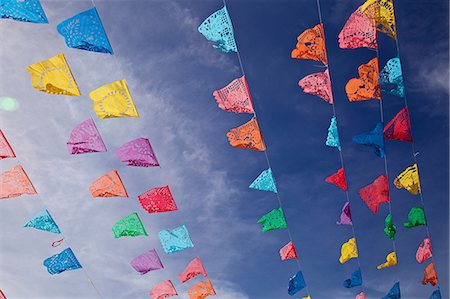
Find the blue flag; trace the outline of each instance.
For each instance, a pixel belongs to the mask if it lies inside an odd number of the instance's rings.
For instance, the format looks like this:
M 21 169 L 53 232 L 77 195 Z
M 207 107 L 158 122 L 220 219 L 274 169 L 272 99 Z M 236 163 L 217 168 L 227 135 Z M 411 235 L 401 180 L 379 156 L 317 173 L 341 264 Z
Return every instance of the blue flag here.
M 36 229 L 42 230 L 54 233 L 60 234 L 61 232 L 58 227 L 49 213 L 48 210 L 43 210 L 37 215 L 25 224 L 24 227 L 32 227 Z
M 48 20 L 42 7 L 39 0 L 0 0 L 0 18 L 7 19 L 5 18 L 12 19 L 18 21 L 24 22 L 39 23 L 48 23 Z
M 78 261 L 74 254 L 70 248 L 67 248 L 61 252 L 50 257 L 44 260 L 43 265 L 47 267 L 47 271 L 51 274 L 58 274 L 63 272 L 67 270 L 74 270 L 78 269 L 82 267 Z
M 341 151 L 340 141 L 339 136 L 337 125 L 337 120 L 335 116 L 333 116 L 331 120 L 330 125 L 328 129 L 328 133 L 326 143 L 326 145 L 332 147 L 336 147 Z
M 289 283 L 288 292 L 291 296 L 306 287 L 306 284 L 303 275 L 301 271 L 298 271 L 294 276 L 290 278 Z
M 233 27 L 226 6 L 211 15 L 198 27 L 198 31 L 208 40 L 219 44 L 217 45 L 213 45 L 213 47 L 221 51 L 226 53 L 231 52 L 237 52 L 237 48 L 236 43 L 234 38 Z
M 182 224 L 182 226 L 176 228 L 172 230 L 163 230 L 158 233 L 159 238 L 165 252 L 166 253 L 172 253 L 184 250 L 185 249 L 194 247 L 194 244 L 193 244 L 186 226 Z
M 436 290 L 433 292 L 429 298 L 430 299 L 442 299 L 441 293 L 439 289 L 437 290 Z
M 401 298 L 400 287 L 399 282 L 396 282 L 390 290 L 388 294 L 381 299 L 397 299 Z
M 376 125 L 375 129 L 369 132 L 360 134 L 353 137 L 353 141 L 358 144 L 369 146 L 375 148 L 375 152 L 379 157 L 383 158 L 385 153 L 385 148 L 383 130 L 383 125 L 381 122 Z
M 265 170 L 250 184 L 249 188 L 264 191 L 270 191 L 276 193 L 277 193 L 277 189 L 273 175 L 271 168 Z
M 343 286 L 346 288 L 351 288 L 353 287 L 362 285 L 362 278 L 360 269 L 358 269 L 351 274 L 351 278 L 350 279 L 346 279 L 343 283 Z

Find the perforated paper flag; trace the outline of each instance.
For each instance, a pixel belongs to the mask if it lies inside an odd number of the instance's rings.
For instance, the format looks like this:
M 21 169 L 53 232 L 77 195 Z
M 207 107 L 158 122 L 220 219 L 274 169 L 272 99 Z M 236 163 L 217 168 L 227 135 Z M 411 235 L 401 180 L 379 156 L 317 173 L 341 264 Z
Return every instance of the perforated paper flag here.
M 356 295 L 355 299 L 366 299 L 366 295 L 365 292 L 360 292 L 360 293 Z
M 12 148 L 8 142 L 1 129 L 0 131 L 0 160 L 6 158 L 14 158 L 16 157 L 14 152 Z
M 358 9 L 354 12 L 352 14 L 347 21 L 339 34 L 339 48 L 350 49 L 361 48 L 363 47 L 371 49 L 377 49 L 377 40 L 375 22 L 371 18 L 364 14 L 362 8 L 358 6 Z
M 261 151 L 265 151 L 266 147 L 263 140 L 258 123 L 255 117 L 250 120 L 250 121 L 236 128 L 231 129 L 227 134 L 227 136 L 231 146 L 236 147 L 242 148 L 246 148 Z
M 352 220 L 350 207 L 350 203 L 348 202 L 346 202 L 343 207 L 342 210 L 340 218 L 340 221 L 337 221 L 336 224 L 341 225 L 352 225 Z
M 139 117 L 139 116 L 130 93 L 125 80 L 121 80 L 108 84 L 104 85 L 89 93 L 89 96 L 94 102 L 93 108 L 98 117 L 102 118 Z
M 128 197 L 127 192 L 117 171 L 118 170 L 113 170 L 108 173 L 93 181 L 89 189 L 90 192 L 93 197 Z
M 341 255 L 339 259 L 340 263 L 343 264 L 352 258 L 357 258 L 358 256 L 358 252 L 357 247 L 356 240 L 353 236 L 353 238 L 351 238 L 341 246 Z
M 163 230 L 158 233 L 159 238 L 161 243 L 164 250 L 167 254 L 176 252 L 184 250 L 188 248 L 193 248 L 194 246 L 186 226 L 184 225 L 171 230 Z
M 203 299 L 208 297 L 209 296 L 214 296 L 217 294 L 216 293 L 210 279 L 205 280 L 207 281 L 201 281 L 193 285 L 189 288 L 188 293 L 190 299 Z
M 429 283 L 433 286 L 434 286 L 438 283 L 438 279 L 436 271 L 434 262 L 433 262 L 429 264 L 424 271 L 424 276 L 422 282 L 423 285 L 425 285 Z
M 397 140 L 409 142 L 413 141 L 412 137 L 412 133 L 409 116 L 408 109 L 405 107 L 397 113 L 397 114 L 384 128 L 383 132 L 385 140 Z
M 399 282 L 396 282 L 393 286 L 389 291 L 382 299 L 397 299 L 401 298 L 400 286 Z
M 380 157 L 383 158 L 385 154 L 385 144 L 383 134 L 383 125 L 380 121 L 372 131 L 360 134 L 353 137 L 353 141 L 358 144 L 367 146 L 371 147 L 375 149 L 375 153 Z
M 418 173 L 417 164 L 408 167 L 401 173 L 396 177 L 393 183 L 399 189 L 405 188 L 403 189 L 405 189 L 412 194 L 416 195 L 420 193 L 420 182 Z
M 5 172 L 0 175 L 0 199 L 7 198 L 11 198 L 18 197 L 25 194 L 29 194 L 33 195 L 37 193 L 34 187 L 21 165 L 18 165 Z
M 362 277 L 360 269 L 358 269 L 352 273 L 350 278 L 345 280 L 342 285 L 346 288 L 351 288 L 353 287 L 362 285 Z
M 118 221 L 113 225 L 112 230 L 115 238 L 119 238 L 121 237 L 128 236 L 132 237 L 144 235 L 144 236 L 148 236 L 144 226 L 139 217 L 137 213 L 134 212 L 123 218 Z
M 0 0 L 0 18 L 5 19 L 12 19 L 17 21 L 35 23 L 48 23 L 48 20 L 42 7 L 39 0 Z
M 390 202 L 388 182 L 388 178 L 383 175 L 377 178 L 374 182 L 359 190 L 359 194 L 364 201 L 367 205 L 372 211 L 375 215 L 378 211 L 378 206 L 383 203 L 388 203 Z
M 198 27 L 198 31 L 208 40 L 218 44 L 212 46 L 221 51 L 226 53 L 231 52 L 238 52 L 234 36 L 232 23 L 226 7 L 224 7 L 217 11 L 212 14 Z
M 305 93 L 315 95 L 321 98 L 330 104 L 333 104 L 333 98 L 330 77 L 328 68 L 323 72 L 315 73 L 308 75 L 299 81 L 299 85 Z
M 378 268 L 379 270 L 383 268 L 390 267 L 397 265 L 397 260 L 396 253 L 394 252 L 390 252 L 386 257 L 386 262 L 381 264 L 377 266 L 377 270 Z
M 0 299 L 7 299 L 5 295 L 2 291 L 1 289 L 0 291 Z
M 327 65 L 327 58 L 323 25 L 319 24 L 314 27 L 306 30 L 298 36 L 296 48 L 292 51 L 291 56 L 292 58 L 303 59 L 310 59 L 320 61 L 326 65 Z
M 405 95 L 405 90 L 400 59 L 399 57 L 394 57 L 387 61 L 386 65 L 384 67 L 381 71 L 379 77 L 379 82 L 381 86 L 383 91 L 386 91 L 392 94 L 403 98 Z
M 335 173 L 326 178 L 325 181 L 331 184 L 333 184 L 337 186 L 342 189 L 342 190 L 347 191 L 347 187 L 345 173 L 344 168 L 342 167 Z
M 38 214 L 25 224 L 24 227 L 29 227 L 54 233 L 60 234 L 61 232 L 59 228 L 51 216 L 49 212 L 45 209 Z
M 175 211 L 178 210 L 174 199 L 168 186 L 161 187 L 156 187 L 143 193 L 138 196 L 138 199 L 143 209 L 150 213 L 155 213 Z
M 234 80 L 222 89 L 216 90 L 213 93 L 219 107 L 223 110 L 238 113 L 248 113 L 253 114 L 254 110 L 245 75 Z
M 250 184 L 249 188 L 264 191 L 270 191 L 276 193 L 277 193 L 277 189 L 273 175 L 271 168 L 265 170 Z
M 303 275 L 301 271 L 298 271 L 296 274 L 289 279 L 288 291 L 289 295 L 293 296 L 295 294 L 306 287 L 306 283 L 304 279 Z
M 386 235 L 389 239 L 394 240 L 397 229 L 395 225 L 393 223 L 392 215 L 390 214 L 388 214 L 385 219 L 385 226 L 384 231 Z
M 98 131 L 93 120 L 92 119 L 88 119 L 75 127 L 72 131 L 69 139 L 67 143 L 67 147 L 70 154 L 79 154 L 99 152 L 106 152 L 107 150 L 99 132 Z
M 434 291 L 433 292 L 430 296 L 429 299 L 442 299 L 441 293 L 439 289 Z
M 193 260 L 189 262 L 189 263 L 183 271 L 183 272 L 178 275 L 179 280 L 183 283 L 199 275 L 204 275 L 202 276 L 207 277 L 207 274 L 201 261 L 200 258 L 194 258 Z
M 150 291 L 150 296 L 154 299 L 162 299 L 174 296 L 177 296 L 178 294 L 171 281 L 170 280 L 166 280 L 154 286 Z
M 346 85 L 345 89 L 350 102 L 356 101 L 360 101 L 374 99 L 380 99 L 380 86 L 378 80 L 379 75 L 378 62 L 378 58 L 375 57 L 366 64 L 361 64 L 358 68 L 359 77 L 350 79 Z
M 420 245 L 416 253 L 416 260 L 420 263 L 422 263 L 432 256 L 432 247 L 430 237 L 429 239 L 428 237 L 424 239 Z
M 375 20 L 375 25 L 378 31 L 386 34 L 392 38 L 396 40 L 396 28 L 394 12 L 394 6 L 392 0 L 367 0 L 361 7 L 361 9 L 365 15 L 367 15 L 370 19 Z
M 61 252 L 50 257 L 44 260 L 43 264 L 47 269 L 50 274 L 58 274 L 70 270 L 75 270 L 83 267 L 81 265 L 78 261 L 73 252 L 69 247 Z
M 404 223 L 404 227 L 407 228 L 412 228 L 417 226 L 426 225 L 427 225 L 427 222 L 425 214 L 424 209 L 419 207 L 412 207 L 408 215 L 408 222 Z
M 282 261 L 295 258 L 296 259 L 298 259 L 296 249 L 292 241 L 291 241 L 288 243 L 280 249 L 279 253 Z
M 139 273 L 142 275 L 155 270 L 163 269 L 164 267 L 155 249 L 151 249 L 133 259 L 130 263 L 133 268 Z
M 120 159 L 120 161 L 125 163 L 129 166 L 138 166 L 142 167 L 159 166 L 159 163 L 154 152 L 149 140 L 146 138 L 138 138 L 126 143 L 121 146 L 116 150 L 116 154 Z
M 337 120 L 335 116 L 333 116 L 331 120 L 330 125 L 328 129 L 328 133 L 326 143 L 326 145 L 332 147 L 336 147 L 341 151 L 339 136 L 337 125 Z
M 287 228 L 287 223 L 285 219 L 284 213 L 282 208 L 281 207 L 277 209 L 274 209 L 260 218 L 257 223 L 261 224 L 263 225 L 262 232 L 266 232 L 272 230 L 278 229 Z

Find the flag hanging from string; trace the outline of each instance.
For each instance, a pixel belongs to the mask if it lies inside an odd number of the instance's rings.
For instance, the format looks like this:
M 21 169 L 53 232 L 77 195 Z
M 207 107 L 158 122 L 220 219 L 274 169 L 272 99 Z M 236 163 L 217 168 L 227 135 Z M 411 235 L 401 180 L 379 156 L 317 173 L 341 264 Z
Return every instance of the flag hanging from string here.
M 155 270 L 163 269 L 164 267 L 155 249 L 150 249 L 150 250 L 134 258 L 130 263 L 130 264 L 136 271 L 142 275 Z
M 399 189 L 405 189 L 410 193 L 414 195 L 416 195 L 420 193 L 420 182 L 418 173 L 417 164 L 408 167 L 394 179 L 394 185 Z
M 159 163 L 154 152 L 149 140 L 146 138 L 138 138 L 126 143 L 121 146 L 116 150 L 116 154 L 120 159 L 120 161 L 126 163 L 127 166 L 137 166 L 144 167 L 159 166 Z
M 113 233 L 115 238 L 118 238 L 126 236 L 134 237 L 143 235 L 144 236 L 148 236 L 147 232 L 137 213 L 134 212 L 121 219 L 114 224 L 112 228 Z
M 315 95 L 321 98 L 330 104 L 333 104 L 333 99 L 330 76 L 328 68 L 323 72 L 310 74 L 300 80 L 298 84 L 302 88 L 305 93 Z
M 434 291 L 433 292 L 430 296 L 429 299 L 442 299 L 441 293 L 439 289 Z
M 389 291 L 382 299 L 397 299 L 401 298 L 400 286 L 399 282 L 396 282 L 393 286 Z
M 154 286 L 150 291 L 150 296 L 154 299 L 162 299 L 174 296 L 177 296 L 178 294 L 173 284 L 170 280 L 166 280 L 166 281 L 161 282 Z
M 256 118 L 252 118 L 250 121 L 236 128 L 231 129 L 227 134 L 227 136 L 231 146 L 235 147 L 253 149 L 251 150 L 265 151 L 266 147 L 263 140 L 258 123 Z
M 171 230 L 163 230 L 158 233 L 159 238 L 165 253 L 170 254 L 168 253 L 173 253 L 195 247 L 191 239 L 188 231 L 186 225 L 181 226 Z
M 296 249 L 292 241 L 291 241 L 288 243 L 280 249 L 279 253 L 282 261 L 295 258 L 296 259 L 298 259 L 298 255 L 297 254 Z
M 189 262 L 189 263 L 183 271 L 183 272 L 178 275 L 179 280 L 183 283 L 199 275 L 204 275 L 202 276 L 207 277 L 207 274 L 201 261 L 200 258 L 194 258 L 193 260 Z
M 89 189 L 90 192 L 93 197 L 128 197 L 127 192 L 117 171 L 118 170 L 113 170 L 108 173 L 93 181 Z
M 357 258 L 358 256 L 358 252 L 357 248 L 356 239 L 353 237 L 346 242 L 341 246 L 341 255 L 339 259 L 340 263 L 343 264 L 349 260 L 353 258 Z
M 188 294 L 190 299 L 203 299 L 209 296 L 215 296 L 216 294 L 215 290 L 209 278 L 204 281 L 201 281 L 191 286 L 188 290 Z
M 45 209 L 26 223 L 23 227 L 31 227 L 40 230 L 42 230 L 58 234 L 62 233 L 59 229 L 59 228 L 51 216 L 49 212 Z
M 326 143 L 327 146 L 334 147 L 338 148 L 339 151 L 341 151 L 340 141 L 339 136 L 337 124 L 337 120 L 335 116 L 334 115 L 331 119 L 330 125 L 329 125 L 327 138 Z
M 393 58 L 389 59 L 384 67 L 381 71 L 379 77 L 379 82 L 381 86 L 383 91 L 386 91 L 392 94 L 402 98 L 405 96 L 405 90 L 400 59 L 398 56 Z M 395 88 L 392 87 L 394 84 Z
M 383 268 L 390 267 L 397 265 L 397 260 L 396 253 L 394 252 L 390 252 L 386 257 L 386 262 L 381 264 L 377 266 L 378 271 L 379 270 Z
M 227 10 L 226 6 L 221 9 L 217 11 L 212 14 L 198 27 L 198 31 L 208 40 L 218 44 L 212 46 L 221 51 L 226 53 L 231 52 L 238 52 L 236 43 L 234 38 L 234 34 L 231 19 Z
M 424 262 L 428 259 L 432 257 L 432 247 L 430 238 L 426 237 L 419 246 L 416 253 L 416 259 L 419 263 L 423 263 Z
M 281 207 L 277 209 L 274 209 L 260 218 L 257 223 L 262 225 L 262 232 L 267 232 L 272 230 L 279 229 L 287 228 L 287 223 L 284 214 L 283 210 Z
M 390 201 L 389 193 L 388 180 L 387 176 L 382 175 L 375 179 L 374 182 L 359 190 L 359 194 L 363 200 L 369 208 L 373 213 L 377 214 L 379 205 L 385 203 L 389 203 Z
M 385 225 L 384 232 L 387 237 L 392 240 L 395 240 L 395 236 L 397 229 L 395 225 L 393 223 L 393 219 L 391 214 L 388 214 L 385 219 Z
M 48 20 L 39 0 L 2 0 L 0 3 L 0 18 L 5 19 L 12 19 L 16 21 L 35 23 L 48 23 Z
M 261 172 L 261 173 L 249 186 L 249 188 L 264 191 L 270 191 L 275 193 L 279 193 L 278 192 L 273 175 L 271 168 L 269 168 Z
M 367 48 L 372 49 L 377 49 L 377 41 L 376 30 L 375 26 L 374 21 L 369 18 L 366 14 L 364 14 L 361 7 L 357 7 L 359 8 L 354 12 L 352 14 L 347 21 L 338 36 L 339 38 L 339 47 L 345 49 Z
M 383 133 L 383 125 L 380 121 L 372 131 L 360 134 L 353 137 L 352 139 L 355 143 L 371 147 L 375 149 L 375 153 L 381 158 L 383 158 L 385 154 L 385 145 Z
M 336 224 L 341 225 L 353 225 L 352 220 L 350 207 L 350 203 L 348 202 L 346 202 L 343 207 L 342 210 L 340 217 L 340 221 L 337 221 Z
M 16 157 L 14 152 L 12 148 L 6 138 L 1 129 L 0 131 L 0 160 L 6 158 L 14 158 Z
M 361 7 L 362 12 L 372 20 L 376 23 L 374 25 L 377 29 L 379 31 L 386 34 L 391 38 L 396 39 L 396 26 L 394 12 L 394 6 L 392 0 L 367 0 Z
M 425 285 L 429 283 L 433 286 L 434 286 L 438 283 L 438 279 L 436 271 L 434 262 L 432 262 L 425 268 L 424 272 L 424 276 L 422 282 L 423 285 Z
M 333 184 L 345 191 L 347 191 L 348 190 L 346 182 L 345 172 L 343 167 L 341 167 L 337 172 L 331 175 L 325 179 L 325 181 L 331 184 Z
M 43 261 L 43 265 L 46 267 L 48 272 L 52 275 L 61 273 L 65 271 L 74 270 L 82 268 L 81 264 L 78 261 L 73 252 L 70 248 L 68 248 L 57 254 L 51 256 Z
M 309 59 L 313 60 L 320 61 L 327 66 L 327 58 L 323 25 L 319 24 L 314 27 L 306 30 L 298 36 L 296 48 L 292 50 L 291 57 L 298 59 Z
M 361 101 L 365 100 L 376 99 L 380 100 L 380 86 L 378 80 L 379 74 L 378 63 L 378 59 L 379 58 L 375 57 L 366 64 L 363 64 L 358 67 L 358 71 L 359 77 L 350 79 L 346 85 L 345 88 L 348 98 L 350 102 L 357 101 Z
M 293 296 L 295 294 L 306 287 L 306 283 L 304 279 L 303 275 L 301 271 L 298 271 L 296 274 L 289 279 L 288 291 L 289 295 Z
M 238 113 L 248 113 L 253 114 L 254 110 L 250 94 L 245 76 L 243 76 L 232 81 L 228 85 L 221 89 L 213 91 L 213 94 L 220 109 L 231 112 Z
M 345 280 L 342 285 L 346 288 L 351 288 L 362 285 L 362 277 L 360 269 L 358 269 L 352 273 L 350 278 Z
M 138 199 L 143 209 L 150 213 L 157 213 L 174 211 L 178 210 L 175 201 L 169 188 L 169 186 L 165 186 L 161 187 L 156 187 L 143 193 L 143 194 L 138 195 Z
M 409 142 L 413 142 L 409 114 L 406 107 L 401 110 L 397 114 L 384 128 L 383 132 L 385 140 L 397 140 Z
M 13 198 L 21 196 L 27 194 L 35 195 L 37 193 L 32 183 L 25 172 L 21 165 L 17 165 L 5 172 L 0 175 L 0 199 L 7 198 Z
M 96 127 L 94 121 L 91 119 L 89 119 L 77 125 L 72 131 L 68 140 L 67 145 L 68 150 L 69 154 L 79 154 L 99 152 L 106 152 L 107 150 L 99 132 Z
M 366 295 L 365 292 L 361 292 L 354 298 L 357 299 L 366 299 Z
M 407 228 L 412 228 L 418 226 L 427 225 L 427 222 L 425 214 L 424 209 L 419 207 L 413 207 L 408 214 L 408 222 L 404 223 L 404 227 Z

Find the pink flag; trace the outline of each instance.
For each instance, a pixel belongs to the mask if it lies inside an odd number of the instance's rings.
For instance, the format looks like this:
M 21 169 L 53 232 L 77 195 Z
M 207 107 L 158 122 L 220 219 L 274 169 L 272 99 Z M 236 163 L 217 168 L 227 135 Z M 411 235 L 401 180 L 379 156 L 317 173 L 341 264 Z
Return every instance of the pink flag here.
M 21 165 L 18 165 L 3 173 L 0 176 L 0 198 L 11 198 L 18 197 L 25 194 L 31 194 L 33 195 L 37 193 L 34 187 Z
M 420 263 L 422 263 L 432 256 L 432 247 L 431 243 L 430 238 L 425 238 L 421 244 L 420 245 L 416 253 L 416 260 Z
M 195 258 L 187 265 L 183 272 L 178 275 L 179 280 L 183 283 L 201 274 L 206 278 L 207 274 L 200 259 L 199 258 Z
M 153 299 L 163 299 L 169 297 L 178 295 L 178 294 L 170 280 L 167 280 L 160 283 L 153 287 L 150 291 L 150 297 L 151 295 Z
M 178 210 L 174 199 L 168 186 L 161 187 L 156 187 L 149 190 L 138 196 L 138 199 L 143 209 L 150 213 L 154 213 L 167 212 Z
M 146 167 L 155 166 L 159 166 L 157 158 L 148 139 L 144 138 L 138 138 L 122 145 L 116 151 L 116 155 L 120 158 L 121 162 L 125 162 L 129 166 L 137 166 Z
M 78 154 L 98 152 L 105 152 L 107 151 L 102 139 L 92 119 L 88 119 L 75 127 L 72 131 L 69 139 L 67 143 L 69 154 Z
M 367 15 L 363 13 L 363 12 L 360 6 L 349 18 L 344 26 L 342 30 L 339 34 L 339 47 L 341 48 L 352 49 L 364 47 L 372 49 L 377 49 L 376 28 L 374 20 L 370 19 Z
M 377 178 L 373 183 L 359 190 L 359 194 L 364 201 L 371 210 L 376 214 L 378 211 L 378 206 L 383 203 L 389 203 L 390 201 L 389 193 L 388 180 L 387 176 L 382 175 Z
M 0 160 L 4 158 L 14 158 L 16 157 L 12 148 L 9 144 L 6 138 L 1 130 L 0 131 Z
M 298 259 L 297 252 L 296 254 L 296 249 L 292 241 L 288 242 L 283 248 L 281 248 L 279 252 L 282 261 L 294 258 L 297 259 Z
M 249 113 L 253 115 L 254 111 L 251 98 L 245 76 L 243 76 L 234 80 L 225 87 L 221 89 L 214 91 L 213 94 L 219 106 L 223 110 L 238 113 Z
M 312 94 L 320 97 L 330 104 L 333 104 L 333 99 L 330 79 L 329 72 L 327 68 L 324 72 L 311 74 L 305 77 L 299 81 L 299 85 L 305 93 Z
M 350 206 L 349 202 L 346 202 L 343 207 L 342 210 L 340 218 L 340 221 L 336 222 L 336 224 L 341 225 L 352 225 L 352 219 L 351 215 Z
M 133 268 L 142 275 L 147 273 L 147 272 L 164 268 L 162 263 L 155 249 L 150 249 L 150 250 L 140 255 L 133 259 L 130 263 Z
M 355 299 L 366 299 L 366 294 L 364 292 L 360 292 L 360 293 L 356 295 Z

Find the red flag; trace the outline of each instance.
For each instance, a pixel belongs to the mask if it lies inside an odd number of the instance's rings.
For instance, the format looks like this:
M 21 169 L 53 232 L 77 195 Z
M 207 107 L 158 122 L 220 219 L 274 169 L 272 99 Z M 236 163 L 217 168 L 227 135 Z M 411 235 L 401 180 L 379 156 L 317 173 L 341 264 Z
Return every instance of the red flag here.
M 168 212 L 178 210 L 174 199 L 168 186 L 164 186 L 162 187 L 157 187 L 147 191 L 139 195 L 138 199 L 143 209 L 150 213 Z
M 378 206 L 383 203 L 389 203 L 390 201 L 389 193 L 388 180 L 387 176 L 382 175 L 377 178 L 373 183 L 359 190 L 359 194 L 364 201 L 371 210 L 376 214 L 378 211 Z
M 294 258 L 297 259 L 298 259 L 297 252 L 296 254 L 296 249 L 292 241 L 288 242 L 282 249 L 281 247 L 279 254 L 280 252 L 281 259 L 282 261 Z
M 346 191 L 348 190 L 346 182 L 345 171 L 344 173 L 344 168 L 342 167 L 335 173 L 326 178 L 325 181 L 329 183 L 333 184 Z
M 183 272 L 178 275 L 179 280 L 183 283 L 201 274 L 206 278 L 207 274 L 200 259 L 199 258 L 195 258 L 187 265 Z
M 385 127 L 383 133 L 384 131 L 384 138 L 387 140 L 397 140 L 409 142 L 412 142 L 412 135 L 408 110 L 406 107 L 399 112 L 397 114 Z

